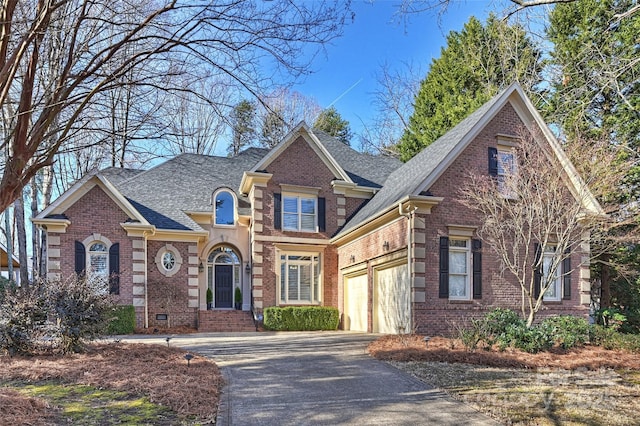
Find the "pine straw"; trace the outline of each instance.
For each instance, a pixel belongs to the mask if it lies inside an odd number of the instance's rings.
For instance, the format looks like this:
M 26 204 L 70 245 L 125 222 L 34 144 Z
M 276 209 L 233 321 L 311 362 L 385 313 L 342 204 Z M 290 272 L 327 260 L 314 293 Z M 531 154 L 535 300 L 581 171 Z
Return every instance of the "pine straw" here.
M 40 425 L 53 415 L 53 411 L 47 402 L 39 398 L 25 396 L 14 390 L 7 388 L 0 388 L 0 411 L 2 415 L 2 420 L 3 424 L 36 425 Z
M 640 355 L 624 351 L 606 349 L 587 345 L 583 347 L 566 350 L 555 348 L 551 351 L 533 354 L 511 349 L 504 351 L 478 349 L 473 352 L 467 351 L 459 340 L 440 337 L 432 337 L 426 346 L 422 335 L 407 335 L 403 336 L 384 336 L 368 345 L 368 352 L 377 359 L 388 361 L 411 361 L 461 363 L 508 368 L 536 369 L 541 368 L 558 368 L 568 370 L 581 369 L 596 370 L 603 368 L 640 370 Z
M 194 356 L 188 368 L 184 356 L 186 352 L 181 349 L 159 345 L 133 344 L 119 343 L 115 344 L 92 344 L 85 353 L 64 356 L 0 357 L 0 380 L 4 382 L 19 380 L 38 382 L 49 380 L 58 380 L 64 383 L 87 385 L 121 391 L 137 395 L 147 396 L 151 402 L 166 406 L 178 414 L 209 421 L 215 419 L 220 392 L 223 385 L 223 379 L 216 364 L 202 356 Z

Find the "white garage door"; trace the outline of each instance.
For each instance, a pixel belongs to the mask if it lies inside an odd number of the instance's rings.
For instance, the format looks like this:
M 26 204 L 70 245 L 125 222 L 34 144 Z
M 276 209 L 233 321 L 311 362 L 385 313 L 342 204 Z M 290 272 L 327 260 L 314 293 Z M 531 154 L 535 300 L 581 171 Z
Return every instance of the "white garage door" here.
M 411 325 L 410 322 L 410 292 L 408 274 L 408 268 L 406 263 L 383 267 L 375 270 L 374 277 L 375 281 L 373 331 L 378 333 L 393 334 L 409 333 Z
M 344 330 L 367 332 L 367 315 L 368 293 L 368 277 L 366 273 L 361 275 L 344 278 L 345 285 L 344 288 Z

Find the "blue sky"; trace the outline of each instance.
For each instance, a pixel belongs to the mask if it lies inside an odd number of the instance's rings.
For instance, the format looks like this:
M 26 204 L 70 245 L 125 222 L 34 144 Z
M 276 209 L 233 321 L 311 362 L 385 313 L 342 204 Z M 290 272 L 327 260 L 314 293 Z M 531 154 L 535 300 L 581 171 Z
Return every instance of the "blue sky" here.
M 295 85 L 293 89 L 309 97 L 315 98 L 321 106 L 325 108 L 333 104 L 344 119 L 348 120 L 354 133 L 358 134 L 375 113 L 371 104 L 377 84 L 376 76 L 384 62 L 394 67 L 401 67 L 403 62 L 413 63 L 426 71 L 432 59 L 440 56 L 440 49 L 444 46 L 446 34 L 453 30 L 460 30 L 472 15 L 483 21 L 496 2 L 482 0 L 452 1 L 446 13 L 439 17 L 436 10 L 413 15 L 409 18 L 409 22 L 405 24 L 394 17 L 399 0 L 382 0 L 368 1 L 356 0 L 353 4 L 355 19 L 353 23 L 346 26 L 342 37 L 336 39 L 326 47 L 326 55 L 319 55 L 312 64 L 314 73 L 304 79 L 302 83 Z

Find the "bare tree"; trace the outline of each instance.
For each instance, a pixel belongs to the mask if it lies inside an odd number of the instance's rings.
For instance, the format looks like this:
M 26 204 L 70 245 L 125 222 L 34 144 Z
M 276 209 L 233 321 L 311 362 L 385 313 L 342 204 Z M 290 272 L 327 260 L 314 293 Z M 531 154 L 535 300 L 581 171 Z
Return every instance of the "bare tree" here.
M 625 164 L 617 160 L 618 153 L 608 144 L 590 143 L 592 149 L 584 149 L 587 142 L 583 140 L 581 146 L 570 146 L 570 158 L 580 165 L 580 175 L 572 166 L 559 145 L 551 147 L 544 139 L 523 131 L 516 147 L 512 151 L 496 154 L 496 176 L 472 174 L 461 190 L 465 206 L 478 212 L 484 220 L 477 233 L 494 252 L 501 263 L 504 271 L 515 277 L 521 288 L 523 317 L 527 318 L 527 325 L 531 326 L 546 297 L 558 289 L 554 288 L 561 278 L 571 273 L 578 266 L 573 264 L 571 269 L 563 268 L 563 263 L 574 253 L 582 253 L 580 246 L 607 227 L 620 225 L 600 205 L 595 198 L 605 200 L 624 174 Z
M 122 76 L 134 77 L 132 84 L 167 89 L 156 85 L 159 77 L 185 74 L 185 68 L 228 78 L 255 95 L 271 82 L 260 70 L 268 60 L 292 77 L 307 71 L 309 44 L 320 46 L 337 35 L 349 14 L 348 5 L 326 1 L 306 2 L 292 6 L 289 0 L 277 0 L 272 2 L 233 0 L 225 3 L 172 0 L 125 2 L 74 0 L 3 0 L 0 10 L 0 105 L 5 115 L 5 126 L 0 149 L 8 154 L 1 164 L 0 211 L 19 196 L 24 185 L 42 168 L 51 164 L 55 155 L 73 133 L 90 125 L 92 118 L 83 115 L 96 100 L 97 95 L 120 85 Z M 54 39 L 59 47 L 52 58 L 48 49 Z M 184 67 L 174 67 L 177 60 Z

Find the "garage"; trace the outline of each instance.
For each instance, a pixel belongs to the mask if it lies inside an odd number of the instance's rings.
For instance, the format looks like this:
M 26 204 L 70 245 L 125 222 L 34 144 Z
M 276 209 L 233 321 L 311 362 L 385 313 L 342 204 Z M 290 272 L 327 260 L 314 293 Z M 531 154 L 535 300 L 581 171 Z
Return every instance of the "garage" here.
M 353 276 L 345 276 L 344 281 L 344 330 L 367 332 L 368 314 L 367 316 L 368 296 L 368 277 L 366 272 L 362 274 Z
M 398 263 L 381 265 L 374 270 L 374 289 L 373 332 L 377 333 L 392 334 L 411 333 L 410 289 L 408 275 L 408 267 L 406 262 Z

